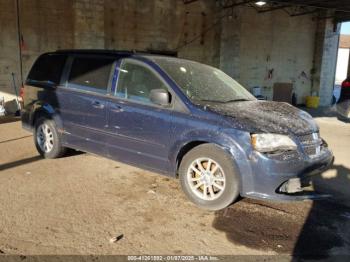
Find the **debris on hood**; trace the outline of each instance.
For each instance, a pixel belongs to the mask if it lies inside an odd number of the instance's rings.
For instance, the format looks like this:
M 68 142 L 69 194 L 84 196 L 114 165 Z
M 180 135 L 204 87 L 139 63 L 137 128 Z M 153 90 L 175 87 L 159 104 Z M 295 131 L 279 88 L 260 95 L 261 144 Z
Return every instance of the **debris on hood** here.
M 206 105 L 206 108 L 214 112 L 227 117 L 231 119 L 233 127 L 236 128 L 254 133 L 268 133 L 302 135 L 318 132 L 319 129 L 316 123 L 309 114 L 287 103 L 264 101 L 244 101 L 240 102 L 235 102 L 223 104 L 216 103 Z

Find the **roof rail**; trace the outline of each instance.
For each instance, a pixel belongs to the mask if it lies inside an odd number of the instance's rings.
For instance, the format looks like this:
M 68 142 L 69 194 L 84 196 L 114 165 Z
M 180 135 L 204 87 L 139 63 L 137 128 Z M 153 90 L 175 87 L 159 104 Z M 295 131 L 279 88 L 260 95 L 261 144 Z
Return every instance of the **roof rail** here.
M 119 54 L 130 55 L 136 53 L 133 51 L 125 50 L 121 50 L 103 49 L 63 49 L 61 50 L 57 50 L 54 52 L 59 53 L 68 53 L 87 54 L 113 54 L 117 55 Z

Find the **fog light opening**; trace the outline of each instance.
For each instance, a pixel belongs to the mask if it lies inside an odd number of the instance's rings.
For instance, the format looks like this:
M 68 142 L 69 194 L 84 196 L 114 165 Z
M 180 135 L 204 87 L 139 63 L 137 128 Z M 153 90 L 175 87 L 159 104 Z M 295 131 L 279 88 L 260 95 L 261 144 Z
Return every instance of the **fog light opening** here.
M 285 182 L 279 187 L 278 192 L 280 193 L 293 194 L 301 192 L 303 192 L 302 184 L 300 178 L 292 178 Z

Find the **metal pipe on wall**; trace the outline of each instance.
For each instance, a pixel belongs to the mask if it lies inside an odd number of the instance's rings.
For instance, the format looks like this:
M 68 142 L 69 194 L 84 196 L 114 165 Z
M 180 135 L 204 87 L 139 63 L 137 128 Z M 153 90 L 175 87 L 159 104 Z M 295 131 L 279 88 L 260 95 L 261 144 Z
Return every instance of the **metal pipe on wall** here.
M 16 8 L 17 25 L 18 43 L 19 54 L 20 70 L 20 81 L 22 87 L 23 85 L 23 69 L 22 52 L 22 37 L 20 19 L 20 0 L 15 0 Z

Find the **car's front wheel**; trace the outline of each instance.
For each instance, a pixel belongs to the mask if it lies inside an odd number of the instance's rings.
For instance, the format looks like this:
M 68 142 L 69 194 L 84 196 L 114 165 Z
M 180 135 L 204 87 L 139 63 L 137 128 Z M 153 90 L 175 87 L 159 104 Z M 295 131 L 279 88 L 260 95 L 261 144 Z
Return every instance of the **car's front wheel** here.
M 55 122 L 52 120 L 44 118 L 40 118 L 35 122 L 34 139 L 35 145 L 39 153 L 45 158 L 57 158 L 62 156 L 66 153 L 66 148 L 62 146 L 62 142 L 57 130 Z
M 219 147 L 213 144 L 203 144 L 196 147 L 186 154 L 182 160 L 179 169 L 180 182 L 183 190 L 189 199 L 199 207 L 211 210 L 219 210 L 228 206 L 239 196 L 240 180 L 235 166 L 232 159 L 229 154 Z

